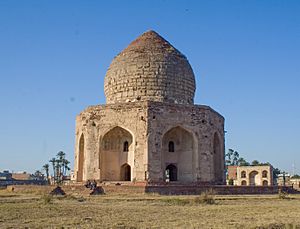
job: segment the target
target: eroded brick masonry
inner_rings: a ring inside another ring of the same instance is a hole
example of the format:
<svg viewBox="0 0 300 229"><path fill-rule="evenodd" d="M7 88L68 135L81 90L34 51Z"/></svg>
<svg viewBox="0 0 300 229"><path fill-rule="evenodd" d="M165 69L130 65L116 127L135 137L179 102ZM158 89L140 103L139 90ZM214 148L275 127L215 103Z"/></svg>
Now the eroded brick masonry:
<svg viewBox="0 0 300 229"><path fill-rule="evenodd" d="M186 57L183 55L168 42L154 31L148 31L131 43L128 47L115 57L110 66L105 77L105 85L106 105L91 106L79 114L76 119L75 168L75 179L79 182L94 179L100 181L131 181L156 183L167 182L224 184L225 180L224 167L224 118L210 107L201 105L194 105L195 79L192 69Z"/></svg>

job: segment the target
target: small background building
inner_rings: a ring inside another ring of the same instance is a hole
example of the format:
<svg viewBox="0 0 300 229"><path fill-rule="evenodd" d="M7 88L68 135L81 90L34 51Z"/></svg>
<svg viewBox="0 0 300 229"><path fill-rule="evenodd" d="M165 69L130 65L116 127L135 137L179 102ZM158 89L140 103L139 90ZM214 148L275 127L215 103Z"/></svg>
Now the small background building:
<svg viewBox="0 0 300 229"><path fill-rule="evenodd" d="M12 178L12 174L7 170L2 171L4 172L0 172L0 180L11 180Z"/></svg>
<svg viewBox="0 0 300 229"><path fill-rule="evenodd" d="M43 176L37 176L26 172L12 173L6 170L7 171L0 172L0 187L4 187L8 185L43 185L47 184L47 180L43 178L45 177Z"/></svg>
<svg viewBox="0 0 300 229"><path fill-rule="evenodd" d="M291 176L290 174L286 173L284 174L280 174L278 175L277 184L280 186L288 186L292 187L297 190L300 190L300 180L299 176Z"/></svg>
<svg viewBox="0 0 300 229"><path fill-rule="evenodd" d="M12 173L12 179L17 180L33 180L33 178L32 174L25 172L22 172L18 173Z"/></svg>
<svg viewBox="0 0 300 229"><path fill-rule="evenodd" d="M282 174L282 173L278 175L277 181L277 185L280 186L291 186L291 180L290 182L291 177L290 174L286 173Z"/></svg>
<svg viewBox="0 0 300 229"><path fill-rule="evenodd" d="M290 181L293 188L297 190L300 190L300 178L291 178Z"/></svg>
<svg viewBox="0 0 300 229"><path fill-rule="evenodd" d="M246 186L269 186L273 185L273 170L272 166L268 165L259 165L257 166L228 166L228 180L227 184L233 185Z"/></svg>
<svg viewBox="0 0 300 229"><path fill-rule="evenodd" d="M227 171L227 185L237 185L236 180L237 182L237 167L239 167L235 165L233 166L228 166Z"/></svg>

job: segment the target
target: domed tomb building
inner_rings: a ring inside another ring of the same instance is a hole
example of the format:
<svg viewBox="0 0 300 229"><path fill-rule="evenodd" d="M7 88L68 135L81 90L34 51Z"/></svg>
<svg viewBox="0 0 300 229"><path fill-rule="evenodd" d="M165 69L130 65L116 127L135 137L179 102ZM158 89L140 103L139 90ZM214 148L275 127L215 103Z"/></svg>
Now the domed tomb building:
<svg viewBox="0 0 300 229"><path fill-rule="evenodd" d="M75 170L75 180L82 183L87 180L108 181L125 181L155 183L170 182L224 184L225 180L224 167L224 118L210 107L202 105L194 105L194 96L196 87L194 73L186 57L182 54L167 41L154 31L148 31L133 41L130 45L114 58L106 74L104 90L106 97L106 105L91 106L79 114L76 119Z"/></svg>

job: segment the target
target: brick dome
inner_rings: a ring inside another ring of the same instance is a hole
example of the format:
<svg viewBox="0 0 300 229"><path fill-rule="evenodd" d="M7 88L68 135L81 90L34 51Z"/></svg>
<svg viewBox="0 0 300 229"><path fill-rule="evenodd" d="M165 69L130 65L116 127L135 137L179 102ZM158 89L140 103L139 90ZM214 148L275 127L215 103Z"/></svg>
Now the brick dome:
<svg viewBox="0 0 300 229"><path fill-rule="evenodd" d="M107 104L150 100L163 102L183 104L193 104L195 89L195 78L191 67L186 57L177 50L167 41L154 31L148 31L143 34L133 41L130 45L114 58L105 76L104 88Z"/></svg>

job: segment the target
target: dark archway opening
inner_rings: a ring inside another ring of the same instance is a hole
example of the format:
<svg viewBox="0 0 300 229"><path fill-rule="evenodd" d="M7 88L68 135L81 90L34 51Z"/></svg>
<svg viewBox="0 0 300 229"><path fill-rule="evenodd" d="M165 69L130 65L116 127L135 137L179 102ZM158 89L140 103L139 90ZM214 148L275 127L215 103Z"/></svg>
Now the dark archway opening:
<svg viewBox="0 0 300 229"><path fill-rule="evenodd" d="M123 166L122 164L121 171L121 177L122 181L131 181L131 168L128 164L124 164Z"/></svg>
<svg viewBox="0 0 300 229"><path fill-rule="evenodd" d="M169 181L177 181L177 167L175 165L171 164L167 166L166 169L166 176Z"/></svg>
<svg viewBox="0 0 300 229"><path fill-rule="evenodd" d="M128 141L125 141L123 145L123 152L128 152L129 150L129 145Z"/></svg>
<svg viewBox="0 0 300 229"><path fill-rule="evenodd" d="M268 186L268 181L266 180L263 181L263 186Z"/></svg>

